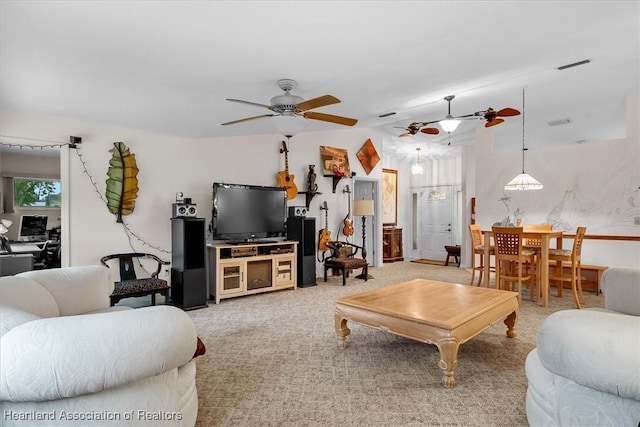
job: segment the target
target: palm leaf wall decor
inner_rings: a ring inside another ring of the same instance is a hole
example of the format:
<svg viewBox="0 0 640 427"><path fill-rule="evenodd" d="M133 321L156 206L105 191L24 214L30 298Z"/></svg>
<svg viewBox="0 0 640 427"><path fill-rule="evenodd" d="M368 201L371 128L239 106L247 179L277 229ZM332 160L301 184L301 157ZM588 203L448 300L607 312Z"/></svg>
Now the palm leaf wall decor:
<svg viewBox="0 0 640 427"><path fill-rule="evenodd" d="M139 192L137 176L139 170L136 161L135 156L123 142L114 142L114 148L108 151L112 152L112 157L109 162L110 166L107 173L106 188L105 194L109 211L116 216L118 223L122 223L122 216L131 214L134 210L135 206L135 200Z"/></svg>

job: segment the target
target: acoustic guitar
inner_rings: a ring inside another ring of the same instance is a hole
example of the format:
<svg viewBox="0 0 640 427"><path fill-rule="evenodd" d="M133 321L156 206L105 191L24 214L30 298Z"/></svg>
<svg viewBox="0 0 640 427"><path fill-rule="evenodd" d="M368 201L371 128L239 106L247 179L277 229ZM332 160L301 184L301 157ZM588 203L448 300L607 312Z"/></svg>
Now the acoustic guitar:
<svg viewBox="0 0 640 427"><path fill-rule="evenodd" d="M288 165L288 151L287 146L285 141L282 141L282 148L280 149L280 153L284 153L285 157L285 171L280 171L277 175L277 186L286 188L288 200L294 199L298 194L298 190L295 184L294 179L294 175L289 174Z"/></svg>
<svg viewBox="0 0 640 427"><path fill-rule="evenodd" d="M348 213L343 222L344 223L343 228L343 234L347 237L352 236L354 232L353 224L353 220L351 217L351 195L350 197L351 192L349 186L350 185L346 185L345 189L342 191L348 194Z"/></svg>
<svg viewBox="0 0 640 427"><path fill-rule="evenodd" d="M328 210L327 203L328 202L324 201L320 209L325 211L325 228L319 231L319 235L318 250L324 252L330 249L326 244L331 241L331 234L328 228Z"/></svg>

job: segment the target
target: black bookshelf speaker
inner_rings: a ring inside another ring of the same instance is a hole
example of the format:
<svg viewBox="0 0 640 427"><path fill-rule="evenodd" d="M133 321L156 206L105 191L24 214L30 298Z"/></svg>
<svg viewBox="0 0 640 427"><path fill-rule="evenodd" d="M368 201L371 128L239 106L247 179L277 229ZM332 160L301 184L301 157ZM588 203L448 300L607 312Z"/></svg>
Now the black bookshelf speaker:
<svg viewBox="0 0 640 427"><path fill-rule="evenodd" d="M205 219L201 218L188 218L175 218L171 220L172 226L172 267L181 270L186 270L200 268L204 268L205 262Z"/></svg>
<svg viewBox="0 0 640 427"><path fill-rule="evenodd" d="M205 218L171 218L172 242L171 301L171 303L185 309L192 309L206 307L207 303L205 256Z"/></svg>
<svg viewBox="0 0 640 427"><path fill-rule="evenodd" d="M288 217L306 217L306 216L308 212L307 208L304 206L292 206L288 207Z"/></svg>
<svg viewBox="0 0 640 427"><path fill-rule="evenodd" d="M172 218L185 217L197 217L197 207L195 204L175 203L172 206Z"/></svg>
<svg viewBox="0 0 640 427"><path fill-rule="evenodd" d="M298 242L297 259L297 287L304 287L313 286L317 285L316 278L316 264L315 260L316 248L316 220L312 217L298 217L294 216L287 219L287 239Z"/></svg>

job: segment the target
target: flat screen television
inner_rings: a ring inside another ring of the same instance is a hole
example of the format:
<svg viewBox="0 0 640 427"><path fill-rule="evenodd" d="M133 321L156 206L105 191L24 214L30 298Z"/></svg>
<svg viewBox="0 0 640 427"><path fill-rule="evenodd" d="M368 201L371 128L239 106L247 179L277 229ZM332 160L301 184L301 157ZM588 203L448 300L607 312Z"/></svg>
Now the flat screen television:
<svg viewBox="0 0 640 427"><path fill-rule="evenodd" d="M239 242L258 241L269 238L284 237L286 233L286 211L287 195L285 187L275 187L220 183L213 183L212 236L214 240L227 240L233 242Z"/></svg>
<svg viewBox="0 0 640 427"><path fill-rule="evenodd" d="M48 217L44 215L22 215L21 217L18 237L18 241L43 241L47 240L47 227Z"/></svg>

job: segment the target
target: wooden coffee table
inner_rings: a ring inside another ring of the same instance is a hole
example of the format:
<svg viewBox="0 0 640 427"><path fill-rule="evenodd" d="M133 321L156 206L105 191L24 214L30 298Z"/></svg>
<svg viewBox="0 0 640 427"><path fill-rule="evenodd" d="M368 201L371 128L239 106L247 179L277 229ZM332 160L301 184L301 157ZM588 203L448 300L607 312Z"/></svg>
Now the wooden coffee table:
<svg viewBox="0 0 640 427"><path fill-rule="evenodd" d="M347 338L350 332L346 321L351 321L422 342L436 345L440 353L439 367L443 370L442 384L446 387L455 387L454 370L457 364L458 347L503 318L507 328L507 337L512 338L516 335L515 327L519 307L516 292L477 287L422 279L416 279L409 281L354 295L343 297L337 301L335 311L335 326L340 348L344 349L348 347Z"/></svg>

